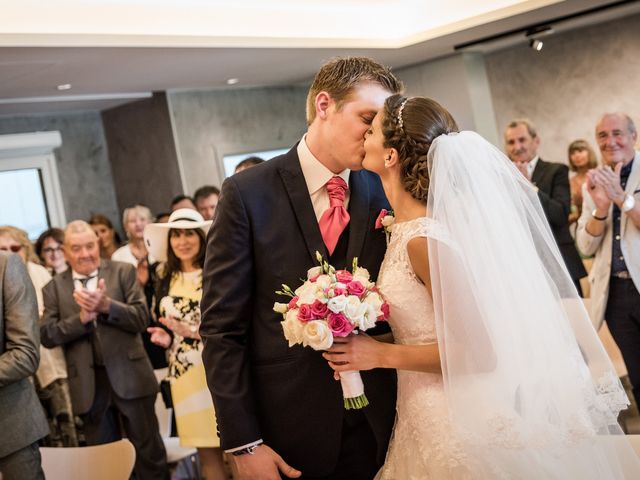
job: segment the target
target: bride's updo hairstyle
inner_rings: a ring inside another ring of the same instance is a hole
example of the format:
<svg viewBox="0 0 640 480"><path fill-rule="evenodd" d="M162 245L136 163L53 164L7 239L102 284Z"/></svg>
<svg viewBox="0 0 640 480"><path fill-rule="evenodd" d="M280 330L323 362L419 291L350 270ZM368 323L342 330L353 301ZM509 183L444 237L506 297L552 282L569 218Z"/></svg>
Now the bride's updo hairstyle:
<svg viewBox="0 0 640 480"><path fill-rule="evenodd" d="M394 148L398 151L401 170L400 176L403 187L408 192L416 199L423 202L427 202L429 184L430 182L427 161L428 151L433 141L440 135L458 131L458 126L449 112L435 101L424 97L413 97L408 99L398 93L387 98L384 105L384 115L382 121L382 130L385 148Z"/></svg>

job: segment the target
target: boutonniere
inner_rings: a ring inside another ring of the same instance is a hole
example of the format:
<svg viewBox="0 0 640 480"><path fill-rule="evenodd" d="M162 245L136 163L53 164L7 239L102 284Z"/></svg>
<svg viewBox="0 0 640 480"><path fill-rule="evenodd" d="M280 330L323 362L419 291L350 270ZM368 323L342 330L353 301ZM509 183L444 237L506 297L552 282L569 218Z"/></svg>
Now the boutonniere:
<svg viewBox="0 0 640 480"><path fill-rule="evenodd" d="M387 237L388 242L390 235L392 231L393 224L395 220L394 214L393 210L389 211L385 209L381 209L375 223L375 229L383 229Z"/></svg>

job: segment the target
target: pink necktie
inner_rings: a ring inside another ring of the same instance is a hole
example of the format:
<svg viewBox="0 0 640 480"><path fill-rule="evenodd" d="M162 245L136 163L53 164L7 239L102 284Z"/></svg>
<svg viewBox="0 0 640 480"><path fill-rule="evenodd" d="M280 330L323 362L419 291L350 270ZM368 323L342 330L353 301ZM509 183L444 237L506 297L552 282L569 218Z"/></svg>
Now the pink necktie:
<svg viewBox="0 0 640 480"><path fill-rule="evenodd" d="M326 186L330 202L330 206L322 215L319 221L319 227L325 244L331 256L335 249L341 234L349 222L350 217L344 205L345 198L348 187L345 181L340 176L334 176L327 182Z"/></svg>

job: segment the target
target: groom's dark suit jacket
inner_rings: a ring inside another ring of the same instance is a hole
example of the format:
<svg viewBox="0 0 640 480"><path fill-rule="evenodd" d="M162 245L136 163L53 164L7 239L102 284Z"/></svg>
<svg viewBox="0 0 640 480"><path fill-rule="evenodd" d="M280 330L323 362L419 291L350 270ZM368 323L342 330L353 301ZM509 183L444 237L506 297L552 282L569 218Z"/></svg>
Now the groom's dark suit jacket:
<svg viewBox="0 0 640 480"><path fill-rule="evenodd" d="M569 179L567 166L559 163L552 163L539 159L533 172L531 180L539 189L539 198L559 249L572 279L577 280L587 275L586 271L569 230L568 217L571 203Z"/></svg>
<svg viewBox="0 0 640 480"><path fill-rule="evenodd" d="M284 284L297 289L309 268L316 266L315 251L327 255L295 147L288 153L228 178L223 185L215 222L209 233L204 273L204 289L202 303L203 320L200 330L205 346L203 355L209 387L213 397L223 448L229 449L241 446L262 438L291 465L312 476L328 475L335 467L340 449L344 410L340 384L333 379L333 372L319 352L299 346L289 348L281 327L282 316L271 310L275 301L287 301L275 293ZM389 208L378 177L366 171L352 171L350 175L350 221L345 259L332 259L337 269L351 265L352 257L358 257L360 266L367 267L375 280L386 248L385 236L382 230L375 230L374 224L380 208ZM371 403L363 411L377 439L379 465L383 462L395 416L395 373L388 370L363 371L366 394Z"/></svg>

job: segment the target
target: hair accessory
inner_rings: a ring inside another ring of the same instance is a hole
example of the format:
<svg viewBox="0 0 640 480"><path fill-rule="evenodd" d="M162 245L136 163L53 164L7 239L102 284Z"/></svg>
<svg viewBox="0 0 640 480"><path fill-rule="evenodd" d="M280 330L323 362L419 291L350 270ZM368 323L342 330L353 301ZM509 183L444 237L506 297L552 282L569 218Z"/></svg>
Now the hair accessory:
<svg viewBox="0 0 640 480"><path fill-rule="evenodd" d="M401 129L403 128L403 122L402 113L405 106L408 100L409 99L405 99L401 104L398 110L398 124Z"/></svg>

